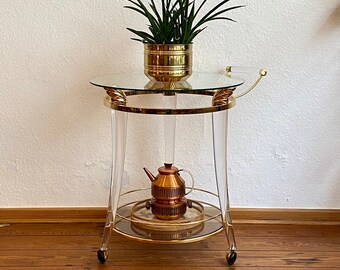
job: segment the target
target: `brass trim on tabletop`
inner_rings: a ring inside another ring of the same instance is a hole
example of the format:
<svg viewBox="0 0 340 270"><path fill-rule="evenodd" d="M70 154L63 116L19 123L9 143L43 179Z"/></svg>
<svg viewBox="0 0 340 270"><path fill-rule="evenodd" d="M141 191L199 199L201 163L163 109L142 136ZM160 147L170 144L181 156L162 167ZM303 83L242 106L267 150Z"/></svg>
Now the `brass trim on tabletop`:
<svg viewBox="0 0 340 270"><path fill-rule="evenodd" d="M128 106L128 96L138 95L153 94L157 94L164 93L164 91L157 92L155 91L124 91L118 90L111 88L105 88L108 94L108 96L104 98L104 103L106 107L119 111L127 112L132 113L147 114L170 115L200 114L205 113L211 113L226 110L231 108L236 105L236 101L235 97L231 96L232 92L235 88L229 88L223 89L216 91L209 91L209 90L197 92L198 91L184 91L180 93L177 92L176 94L193 94L198 95L213 96L212 106L208 107L181 109L153 108L146 108L132 107Z"/></svg>

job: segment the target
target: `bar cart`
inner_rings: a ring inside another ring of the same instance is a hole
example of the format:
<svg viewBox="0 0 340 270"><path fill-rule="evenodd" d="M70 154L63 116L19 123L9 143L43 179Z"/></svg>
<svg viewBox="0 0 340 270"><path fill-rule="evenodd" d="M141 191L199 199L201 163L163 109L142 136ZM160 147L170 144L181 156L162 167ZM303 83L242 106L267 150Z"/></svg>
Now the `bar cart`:
<svg viewBox="0 0 340 270"><path fill-rule="evenodd" d="M112 74L92 79L90 83L106 90L107 96L104 100L105 105L111 109L112 123L112 168L108 207L102 243L97 253L97 257L102 264L108 259L108 246L112 230L129 238L141 241L154 243L175 244L185 243L203 240L224 230L227 239L228 249L226 260L229 265L234 264L237 258L236 244L230 211L227 176L227 130L228 110L235 106L237 98L243 96L253 89L266 74L265 70L240 67L227 67L226 74L208 73L194 73L187 81L169 82L150 81L142 74ZM158 175L154 176L150 171L145 168L146 173L141 179L151 179L151 188L142 188L121 193L125 156L128 117L130 113L162 115L164 119L165 149L165 156L164 165L158 169ZM176 117L183 115L203 114L208 112L212 118L212 123L214 167L215 171L212 175L217 192L213 192L203 188L198 188L193 184L186 186L179 173L184 170L174 167ZM244 80L250 74L256 75L255 82L240 94L235 94L238 87L243 88L246 84Z"/></svg>

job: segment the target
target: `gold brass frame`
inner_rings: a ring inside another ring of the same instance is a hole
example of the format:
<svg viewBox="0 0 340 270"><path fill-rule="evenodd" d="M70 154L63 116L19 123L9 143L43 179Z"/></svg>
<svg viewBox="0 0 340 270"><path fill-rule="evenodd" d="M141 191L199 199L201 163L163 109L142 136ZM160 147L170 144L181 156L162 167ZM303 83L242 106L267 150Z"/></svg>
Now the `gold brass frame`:
<svg viewBox="0 0 340 270"><path fill-rule="evenodd" d="M172 94L192 94L199 95L212 96L212 106L208 107L181 109L153 108L145 108L131 107L127 105L128 96L138 95L153 94L168 94L168 92L144 91L125 91L119 90L112 88L104 88L107 92L108 96L104 98L104 103L106 107L116 110L126 112L144 114L171 115L200 114L205 113L209 113L221 111L229 109L236 105L236 98L232 96L232 94L235 88L230 88L220 89L215 91L211 90L203 91L192 91L188 90L177 92Z"/></svg>

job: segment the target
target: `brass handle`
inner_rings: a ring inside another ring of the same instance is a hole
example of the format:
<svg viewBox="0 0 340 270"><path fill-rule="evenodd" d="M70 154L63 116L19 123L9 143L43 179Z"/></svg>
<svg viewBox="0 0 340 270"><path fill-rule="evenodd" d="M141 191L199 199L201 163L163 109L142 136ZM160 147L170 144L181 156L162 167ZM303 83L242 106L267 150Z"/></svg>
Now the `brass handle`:
<svg viewBox="0 0 340 270"><path fill-rule="evenodd" d="M187 170L183 169L181 169L177 171L179 173L181 171L185 172L189 174L192 180L192 185L189 192L185 193L185 195L187 195L191 193L194 189L195 183L194 178L191 172Z"/></svg>
<svg viewBox="0 0 340 270"><path fill-rule="evenodd" d="M262 78L263 77L267 75L267 71L263 69L260 69L259 71L257 80L255 81L253 85L252 85L246 90L242 93L238 95L235 96L235 98L239 98L245 95L255 88ZM232 73L233 66L227 66L226 69L226 74L229 75Z"/></svg>

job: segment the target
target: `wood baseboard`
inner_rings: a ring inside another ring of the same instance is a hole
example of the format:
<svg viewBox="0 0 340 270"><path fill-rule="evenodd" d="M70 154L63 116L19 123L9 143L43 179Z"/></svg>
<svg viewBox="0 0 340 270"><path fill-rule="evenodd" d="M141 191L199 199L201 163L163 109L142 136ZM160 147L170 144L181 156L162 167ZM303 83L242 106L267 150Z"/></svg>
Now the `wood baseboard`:
<svg viewBox="0 0 340 270"><path fill-rule="evenodd" d="M0 209L0 223L62 223L103 222L105 221L106 212L106 208L102 207L78 207L74 208L4 208Z"/></svg>
<svg viewBox="0 0 340 270"><path fill-rule="evenodd" d="M274 208L233 208L231 211L233 220L237 223L254 223L287 224L306 224L312 225L312 224L335 225L340 225L340 209L296 209Z"/></svg>
<svg viewBox="0 0 340 270"><path fill-rule="evenodd" d="M259 223L274 224L311 224L334 225L340 225L340 209L282 209L270 208L266 209L260 208L233 208L231 211L234 224L240 223L259 224ZM82 208L78 207L79 208L0 208L0 225L6 223L78 223L101 222L105 222L106 208L102 207L86 207Z"/></svg>

